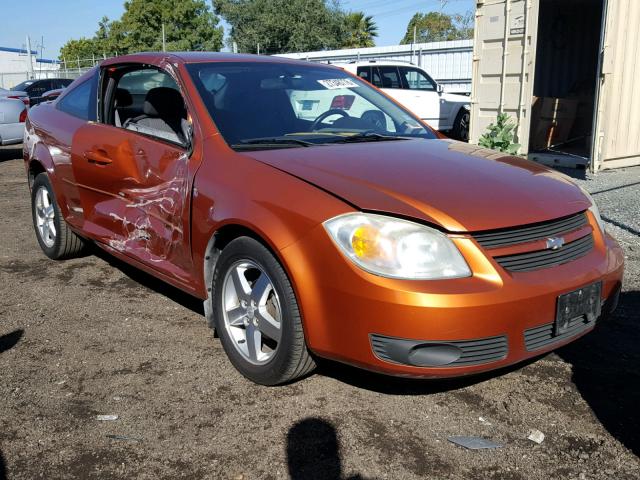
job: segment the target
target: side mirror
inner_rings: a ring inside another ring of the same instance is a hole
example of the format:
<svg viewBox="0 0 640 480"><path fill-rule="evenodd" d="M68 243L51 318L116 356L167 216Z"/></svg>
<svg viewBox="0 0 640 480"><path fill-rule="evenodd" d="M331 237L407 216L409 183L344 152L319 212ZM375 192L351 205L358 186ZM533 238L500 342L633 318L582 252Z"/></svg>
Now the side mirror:
<svg viewBox="0 0 640 480"><path fill-rule="evenodd" d="M440 94L444 93L444 89L443 85L439 84L438 83L436 89L438 94Z"/></svg>
<svg viewBox="0 0 640 480"><path fill-rule="evenodd" d="M190 120L182 119L181 126L184 139L184 145L187 150L189 157L193 151L193 126Z"/></svg>

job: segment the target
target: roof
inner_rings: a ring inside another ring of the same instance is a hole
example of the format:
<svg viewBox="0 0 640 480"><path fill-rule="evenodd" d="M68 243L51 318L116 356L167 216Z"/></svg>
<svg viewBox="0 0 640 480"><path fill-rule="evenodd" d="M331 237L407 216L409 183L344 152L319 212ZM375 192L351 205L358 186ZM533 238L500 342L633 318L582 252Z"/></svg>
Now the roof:
<svg viewBox="0 0 640 480"><path fill-rule="evenodd" d="M25 49L21 49L8 47L1 47L0 45L0 51L2 51L14 53L25 54L25 55L29 52ZM37 55L38 51L32 50L31 53L33 55Z"/></svg>
<svg viewBox="0 0 640 480"><path fill-rule="evenodd" d="M336 62L332 64L338 66L345 66L349 65L353 66L372 65L389 65L396 66L400 65L407 66L416 66L415 64L409 61L394 59L376 59L356 61L342 62Z"/></svg>
<svg viewBox="0 0 640 480"><path fill-rule="evenodd" d="M19 53L17 54L27 55L29 50L17 48L5 47L0 46L0 52ZM36 56L35 61L41 63L59 63L57 60L38 58ZM38 52L34 50L30 50L32 55L37 56Z"/></svg>
<svg viewBox="0 0 640 480"><path fill-rule="evenodd" d="M219 62L245 62L278 63L309 64L305 61L264 55L238 54L222 52L142 52L133 54L125 55L108 59L101 64L105 65L109 65L130 62L142 62L157 63L165 59L186 63Z"/></svg>

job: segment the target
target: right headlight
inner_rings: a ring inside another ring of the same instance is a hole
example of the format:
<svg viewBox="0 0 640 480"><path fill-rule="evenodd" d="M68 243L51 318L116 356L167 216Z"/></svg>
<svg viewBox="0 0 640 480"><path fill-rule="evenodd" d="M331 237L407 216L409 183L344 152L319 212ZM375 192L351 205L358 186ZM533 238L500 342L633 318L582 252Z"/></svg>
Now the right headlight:
<svg viewBox="0 0 640 480"><path fill-rule="evenodd" d="M375 274L387 277L406 279L451 279L471 276L471 272L461 253L447 236L435 229L409 221L381 215L362 213L351 213L336 217L324 222L324 227L343 253L360 268Z"/></svg>
<svg viewBox="0 0 640 480"><path fill-rule="evenodd" d="M603 221L596 203L591 194L582 187L579 187L584 195L590 200L591 206L588 210L592 213L596 220L599 226L602 233L605 234L605 225L604 221Z"/></svg>

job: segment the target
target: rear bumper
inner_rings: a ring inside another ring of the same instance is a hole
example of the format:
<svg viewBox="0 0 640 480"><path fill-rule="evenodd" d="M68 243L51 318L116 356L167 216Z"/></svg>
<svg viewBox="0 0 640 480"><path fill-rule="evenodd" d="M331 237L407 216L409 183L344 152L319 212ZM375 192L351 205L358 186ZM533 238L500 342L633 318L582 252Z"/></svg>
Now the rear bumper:
<svg viewBox="0 0 640 480"><path fill-rule="evenodd" d="M25 125L24 123L9 123L5 124L0 124L0 144L5 145L21 143L23 142Z"/></svg>
<svg viewBox="0 0 640 480"><path fill-rule="evenodd" d="M507 272L482 252L473 239L463 237L454 239L475 274L469 278L441 281L408 281L384 278L367 273L345 260L320 225L306 238L282 251L302 309L306 340L309 348L318 355L391 375L421 377L452 377L496 369L531 358L573 341L593 329L595 322L583 325L560 337L553 337L553 326L558 296L598 281L602 281L603 319L621 286L624 256L615 239L594 232L595 244L591 252L583 257L566 264L530 272ZM468 361L440 365L417 366L409 359L415 345L451 345L438 353L444 360L455 353L456 348L472 352L471 356L460 356ZM396 356L390 355L388 348L395 349Z"/></svg>

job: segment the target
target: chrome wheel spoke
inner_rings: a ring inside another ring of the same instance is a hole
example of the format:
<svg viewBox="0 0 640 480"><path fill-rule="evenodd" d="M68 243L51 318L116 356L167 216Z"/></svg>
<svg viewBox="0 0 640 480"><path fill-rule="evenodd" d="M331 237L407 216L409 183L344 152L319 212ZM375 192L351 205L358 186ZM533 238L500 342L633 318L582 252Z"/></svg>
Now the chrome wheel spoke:
<svg viewBox="0 0 640 480"><path fill-rule="evenodd" d="M250 287L246 278L244 274L245 269L240 266L235 267L231 275L235 292L238 298L239 299L248 299L250 292Z"/></svg>
<svg viewBox="0 0 640 480"><path fill-rule="evenodd" d="M268 295L273 288L269 279L265 273L261 273L260 277L256 280L251 291L250 297L253 302L258 306L262 306L266 304L267 298Z"/></svg>
<svg viewBox="0 0 640 480"><path fill-rule="evenodd" d="M256 316L258 320L258 328L262 334L266 335L269 338L278 342L280 341L281 337L281 333L280 322L278 322L270 315L265 307L256 310Z"/></svg>
<svg viewBox="0 0 640 480"><path fill-rule="evenodd" d="M50 236L54 239L56 235L56 231L54 222L51 220L50 222L49 220L48 230L49 228Z"/></svg>
<svg viewBox="0 0 640 480"><path fill-rule="evenodd" d="M248 357L253 361L256 362L259 360L258 355L261 351L261 333L252 323L248 323L246 330L246 343Z"/></svg>
<svg viewBox="0 0 640 480"><path fill-rule="evenodd" d="M244 320L247 314L246 309L241 306L237 306L227 311L228 323L231 326L244 326Z"/></svg>

